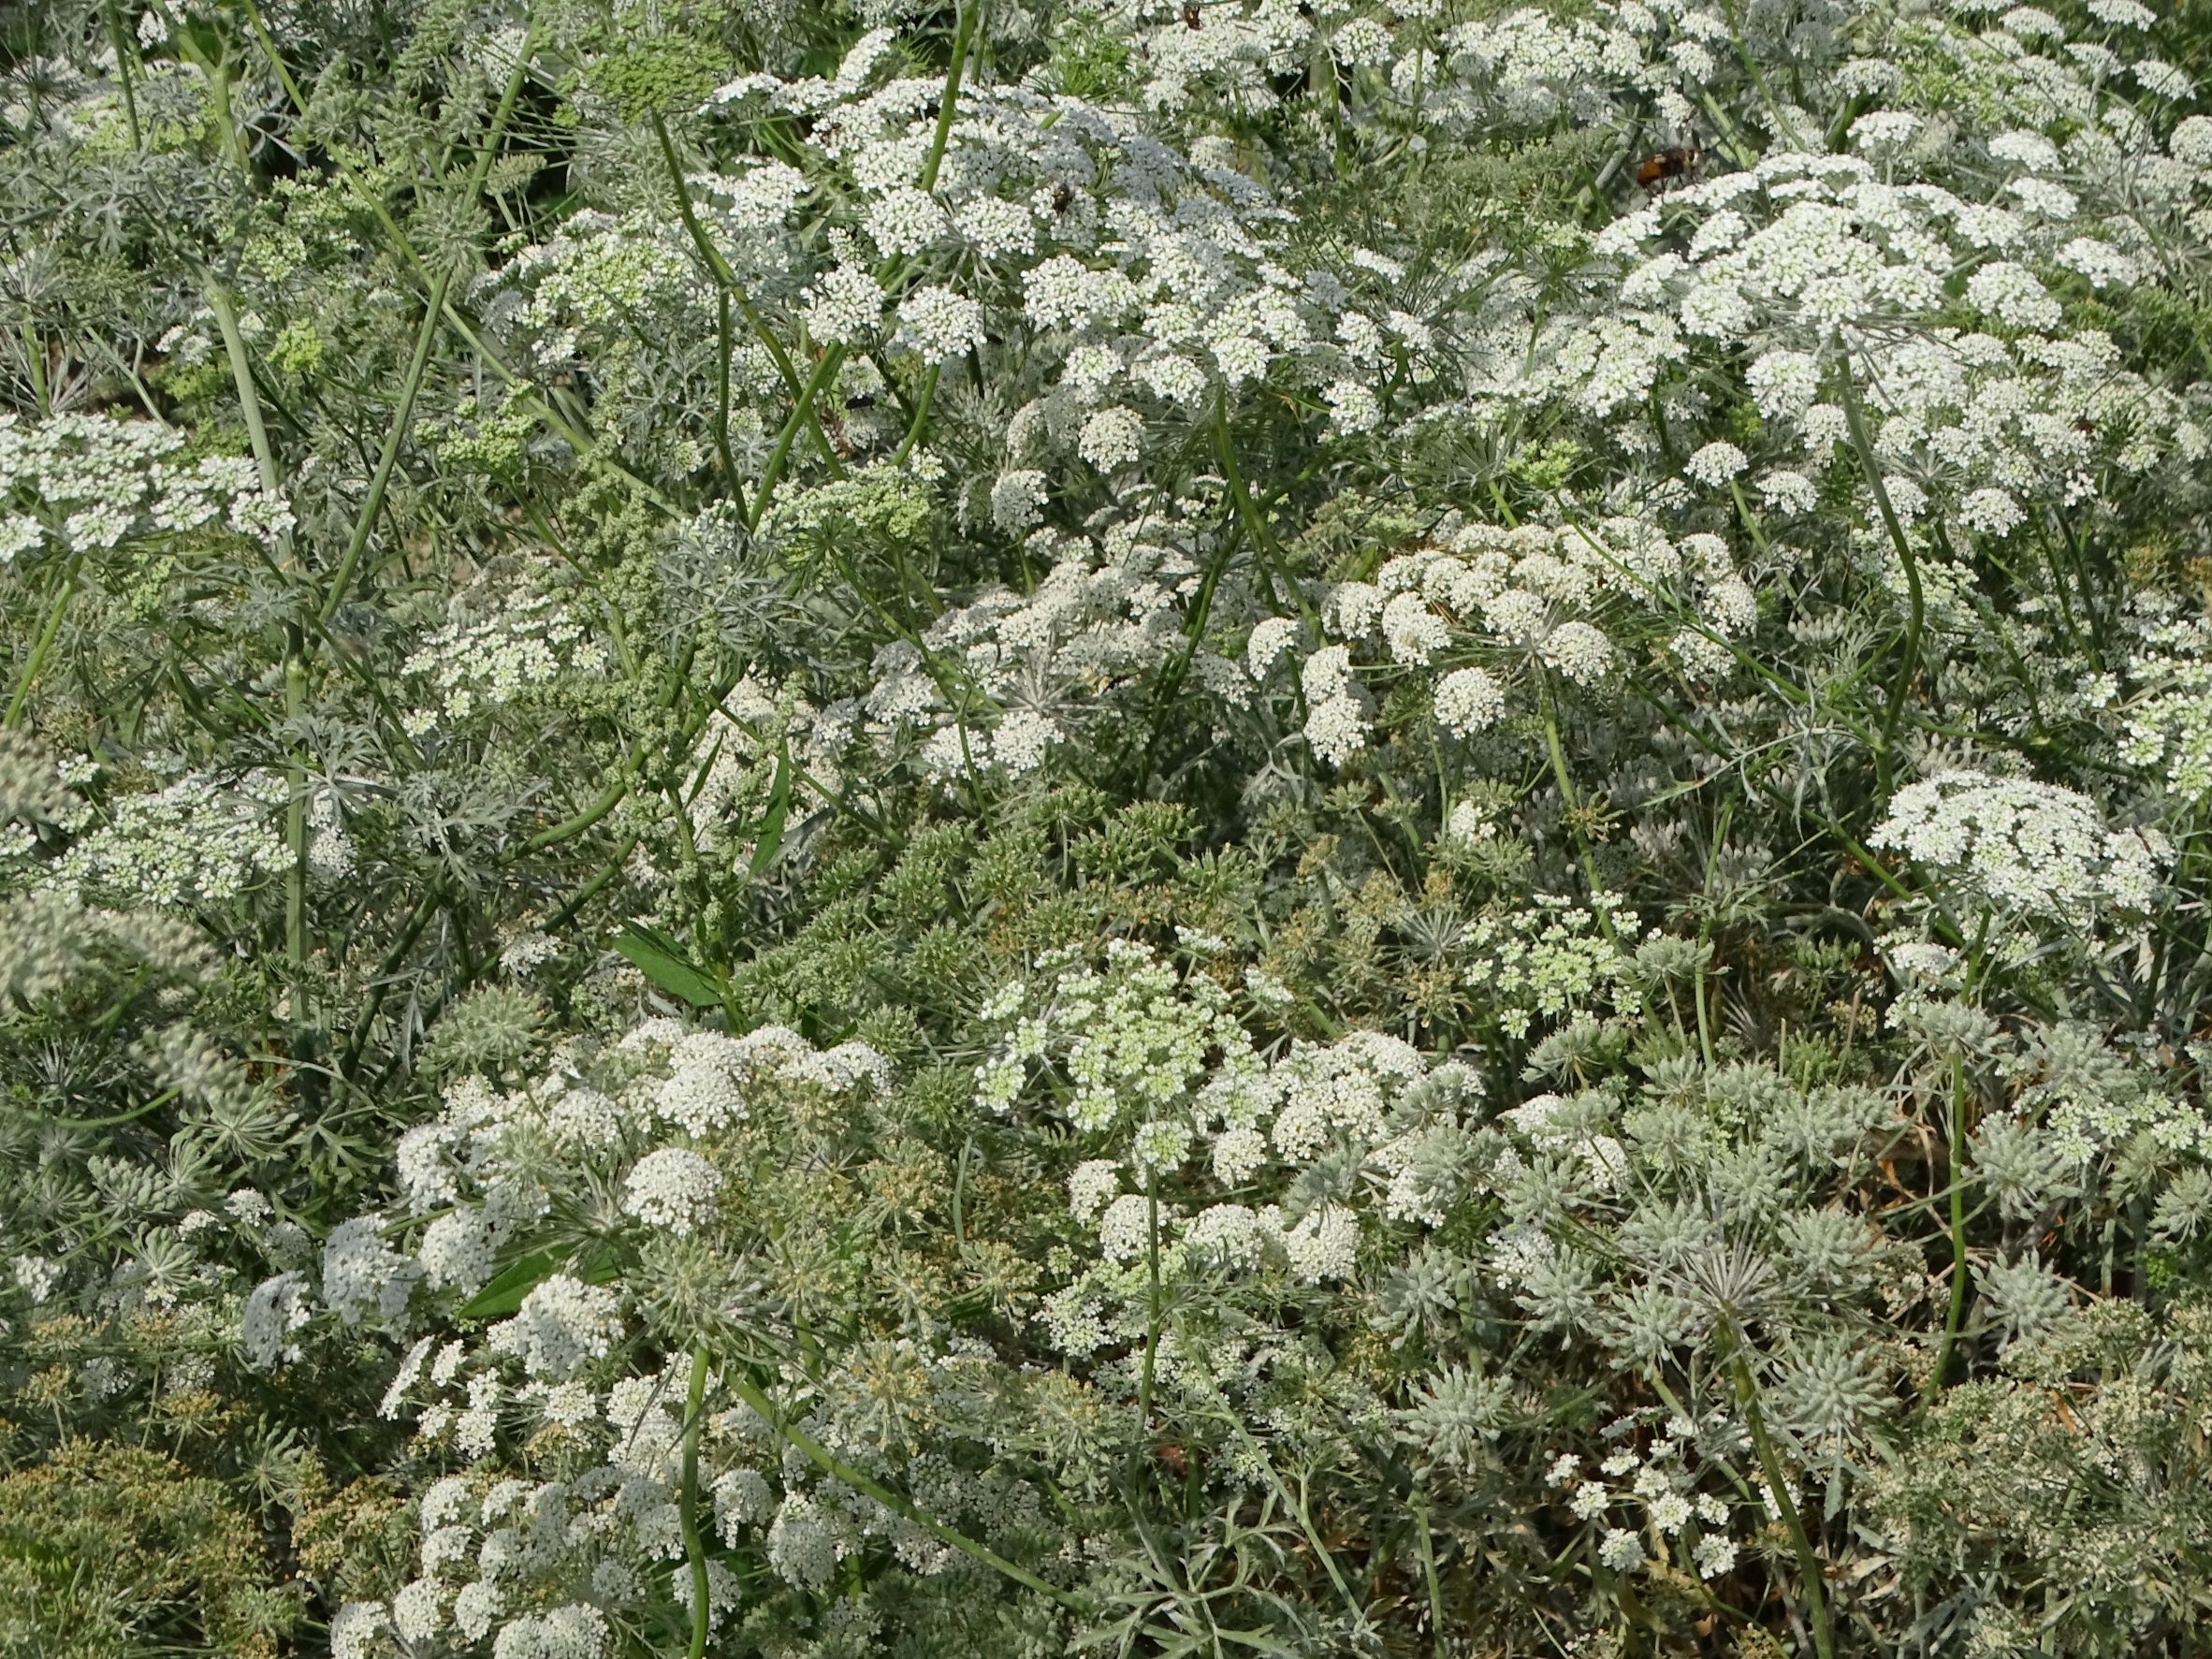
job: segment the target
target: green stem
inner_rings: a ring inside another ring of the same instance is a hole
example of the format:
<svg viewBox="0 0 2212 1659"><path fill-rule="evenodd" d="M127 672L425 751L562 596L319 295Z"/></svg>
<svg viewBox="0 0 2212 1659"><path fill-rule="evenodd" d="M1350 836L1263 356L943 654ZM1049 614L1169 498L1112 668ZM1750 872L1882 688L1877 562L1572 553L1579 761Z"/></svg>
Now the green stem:
<svg viewBox="0 0 2212 1659"><path fill-rule="evenodd" d="M1215 453L1235 510L1253 546L1262 583L1272 606L1276 605L1273 577L1277 547L1238 467L1227 417L1226 396L1217 397L1213 431ZM1301 586L1286 571L1281 574L1293 602L1307 623L1318 626L1315 610Z"/></svg>
<svg viewBox="0 0 2212 1659"><path fill-rule="evenodd" d="M1547 683L1542 690L1541 701L1549 756L1555 782L1563 797L1564 813L1576 845L1594 900L1603 890L1588 841L1579 823L1579 805L1565 761L1563 743L1559 733L1553 699ZM1608 914L1601 910L1597 912L1604 931L1618 946Z"/></svg>
<svg viewBox="0 0 2212 1659"><path fill-rule="evenodd" d="M394 976L436 913L444 895L438 877L433 878L371 981L365 1006L345 1046L339 1069L342 1075L350 1079L365 1052L371 1031Z"/></svg>
<svg viewBox="0 0 2212 1659"><path fill-rule="evenodd" d="M657 111L651 117L653 129L669 172L681 220L717 284L718 402L715 431L716 447L725 481L734 491L737 487L737 474L729 445L729 421L731 396L731 363L734 347L731 327L730 296L735 279L723 256L707 237L695 213L677 153L663 119Z"/></svg>
<svg viewBox="0 0 2212 1659"><path fill-rule="evenodd" d="M206 298L221 334L262 489L273 498L282 495L281 479L260 403L233 298L219 280L207 284ZM280 535L280 550L288 561L291 549L290 532Z"/></svg>
<svg viewBox="0 0 2212 1659"><path fill-rule="evenodd" d="M932 365L926 372L909 429L894 455L894 464L903 464L914 449L924 432L941 372L941 365Z"/></svg>
<svg viewBox="0 0 2212 1659"><path fill-rule="evenodd" d="M973 0L960 7L951 59L931 144L919 177L919 188L925 193L933 193L954 123L960 85L977 25L979 7ZM908 430L895 454L895 462L903 463L921 440L942 370L934 364L928 370Z"/></svg>
<svg viewBox="0 0 2212 1659"><path fill-rule="evenodd" d="M825 349L801 391L794 409L779 433L748 518L748 531L757 531L788 462L792 443L804 424L810 419L815 400L840 370L849 349L841 343Z"/></svg>
<svg viewBox="0 0 2212 1659"><path fill-rule="evenodd" d="M959 87L978 21L978 0L969 0L959 10L952 56L942 95L933 139L919 178L919 188L925 193L933 192L954 122Z"/></svg>
<svg viewBox="0 0 2212 1659"><path fill-rule="evenodd" d="M1085 1613L1090 1610L1082 1597L1041 1578L919 1509L912 1502L843 1461L788 1420L759 1388L739 1375L730 1377L730 1386L779 1438L834 1477L916 1524L952 1547L1071 1611Z"/></svg>
<svg viewBox="0 0 2212 1659"><path fill-rule="evenodd" d="M562 906L548 918L546 929L549 934L556 934L575 921L588 904L616 878L643 837L633 833Z"/></svg>
<svg viewBox="0 0 2212 1659"><path fill-rule="evenodd" d="M221 126L241 174L250 182L253 169L250 156L232 114L230 93L231 82L226 65L220 57L213 61L201 60L201 65L208 73Z"/></svg>
<svg viewBox="0 0 2212 1659"><path fill-rule="evenodd" d="M285 910L285 932L292 1053L295 1058L303 1057L302 1034L307 1022L305 970L308 954L305 918L305 880L307 839L304 760L294 745L290 750L287 772ZM282 499L282 483L232 297L220 281L211 281L206 295L221 333L261 487L271 499ZM284 670L286 720L296 720L304 710L306 684L305 642L298 626L287 626ZM278 554L287 569L294 564L294 546L289 530L278 535Z"/></svg>
<svg viewBox="0 0 2212 1659"><path fill-rule="evenodd" d="M1902 664L1895 679L1874 752L1884 789L1888 788L1890 749L1910 685L1917 671L1925 617L1924 596L1915 557L1890 500L1873 453L1846 352L1842 357L1842 400L1853 444L1876 502L1881 519L1902 564L1908 587L1909 610Z"/></svg>
<svg viewBox="0 0 2212 1659"><path fill-rule="evenodd" d="M561 411L543 389L520 378L487 343L450 299L444 305L444 319L503 385L523 398L532 412L565 440L585 466L607 470L626 481L632 489L669 517L680 517L678 506L615 456L602 451L585 429ZM398 255L427 290L433 278L385 202L383 186L365 179L341 151L330 155L334 167L386 234ZM310 106L306 95L284 64L253 0L239 0L268 62L297 110L304 115Z"/></svg>
<svg viewBox="0 0 2212 1659"><path fill-rule="evenodd" d="M1134 1474L1141 1465L1151 1438L1150 1421L1161 1318L1158 1219L1156 1174L1148 1167L1146 1176L1148 1290L1147 1295L1147 1322L1139 1387L1137 1436L1131 1453L1132 1502L1136 1489Z"/></svg>
<svg viewBox="0 0 2212 1659"><path fill-rule="evenodd" d="M51 395L47 372L45 348L36 332L36 326L27 321L22 325L22 338L36 411L42 420L51 415Z"/></svg>
<svg viewBox="0 0 2212 1659"><path fill-rule="evenodd" d="M1732 497L1740 517L1754 544L1762 553L1770 554L1772 550L1764 534L1756 515L1747 502L1739 480L1733 478L1728 482Z"/></svg>
<svg viewBox="0 0 2212 1659"><path fill-rule="evenodd" d="M308 951L305 918L305 878L307 855L306 772L304 758L294 744L291 749L288 769L286 906L286 950L290 968L292 1021L296 1034L306 1022L304 974ZM304 643L296 626L288 630L288 648L284 681L287 721L297 721L304 709L306 679Z"/></svg>
<svg viewBox="0 0 2212 1659"><path fill-rule="evenodd" d="M825 349L797 398L796 405L778 437L748 518L748 530L758 531L788 462L791 445L798 431L810 421L815 400L841 368L850 349L842 342ZM920 173L919 187L925 192L933 192L954 120L959 87L977 23L977 7L972 3L962 7L932 143Z"/></svg>
<svg viewBox="0 0 2212 1659"><path fill-rule="evenodd" d="M180 1090L172 1086L140 1105L119 1113L93 1118L69 1118L38 1112L17 1105L13 1101L2 1102L8 1110L70 1129L83 1129L114 1127L138 1119L164 1105L178 1096Z"/></svg>
<svg viewBox="0 0 2212 1659"><path fill-rule="evenodd" d="M709 1358L705 1344L694 1345L691 1361L682 1448L682 1478L679 1498L680 1527L691 1578L693 1603L688 1659L703 1659L709 1632L709 1581L706 1560L699 1524L698 1462L705 1391Z"/></svg>
<svg viewBox="0 0 2212 1659"><path fill-rule="evenodd" d="M1426 1496L1417 1490L1412 1496L1411 1507L1416 1522L1432 1623L1433 1650L1436 1659L1443 1659L1447 1652L1444 1614Z"/></svg>
<svg viewBox="0 0 2212 1659"><path fill-rule="evenodd" d="M1951 1061L1951 1091L1949 1132L1950 1239L1952 1253L1952 1281L1945 1324L1930 1380L1930 1396L1945 1387L1945 1378L1962 1325L1969 1282L1969 1267L1967 1259L1964 1165L1966 1093L1962 1062L1956 1055Z"/></svg>
<svg viewBox="0 0 2212 1659"><path fill-rule="evenodd" d="M318 622L327 628L342 603L370 538L392 475L427 367L451 275L450 269L436 276L387 434L347 546L317 613Z"/></svg>
<svg viewBox="0 0 2212 1659"><path fill-rule="evenodd" d="M635 759L633 755L621 778L608 787L589 805L578 812L531 837L522 844L517 856L536 852L572 838L595 825L615 809L629 793L634 781Z"/></svg>
<svg viewBox="0 0 2212 1659"><path fill-rule="evenodd" d="M125 33L121 22L115 0L105 0L103 10L116 61L122 89L127 125L134 151L143 149L143 139L136 98L132 66L135 54L129 49Z"/></svg>
<svg viewBox="0 0 2212 1659"><path fill-rule="evenodd" d="M1744 1353L1744 1335L1730 1322L1732 1347L1730 1366L1739 1403L1772 1499L1787 1529L1799 1567L1808 1615L1818 1659L1833 1659L1833 1638L1824 1587L1824 1577L1759 1405L1756 1386Z"/></svg>
<svg viewBox="0 0 2212 1659"><path fill-rule="evenodd" d="M1706 992L1707 964L1710 959L1711 895L1714 872L1732 816L1733 797L1724 803L1716 818L1715 829L1706 868L1703 895L1706 901L1700 920L1698 945L1705 948L1695 969L1696 976L1694 985L1700 1050L1705 1064L1710 1070L1717 1064L1707 1010Z"/></svg>
<svg viewBox="0 0 2212 1659"><path fill-rule="evenodd" d="M318 612L318 623L327 628L340 608L369 540L407 434L454 275L454 267L449 263L434 277L401 393L349 543ZM473 204L482 193L503 131L526 82L535 39L534 23L522 41L516 62L469 178L462 199Z"/></svg>
<svg viewBox="0 0 2212 1659"><path fill-rule="evenodd" d="M18 723L32 688L54 640L77 583L82 554L80 550L73 553L66 564L43 624L0 722L0 727L13 727Z"/></svg>

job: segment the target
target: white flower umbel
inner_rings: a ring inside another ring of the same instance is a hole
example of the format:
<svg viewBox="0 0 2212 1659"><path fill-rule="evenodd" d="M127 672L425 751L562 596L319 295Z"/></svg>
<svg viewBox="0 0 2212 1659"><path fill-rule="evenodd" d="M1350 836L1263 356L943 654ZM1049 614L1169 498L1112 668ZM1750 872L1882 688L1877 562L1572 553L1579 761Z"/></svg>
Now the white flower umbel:
<svg viewBox="0 0 2212 1659"><path fill-rule="evenodd" d="M2029 780L1955 770L1899 790L1871 838L1873 846L1900 851L1938 880L2009 913L2086 927L2102 910L2146 911L2156 899L2170 853L2156 831L2108 828L2094 803L2070 790Z"/></svg>
<svg viewBox="0 0 2212 1659"><path fill-rule="evenodd" d="M556 1273L531 1289L514 1317L492 1327L488 1339L492 1351L517 1355L530 1376L551 1381L564 1381L588 1360L606 1354L611 1338L620 1328L618 1298L612 1290L587 1285L570 1275Z"/></svg>
<svg viewBox="0 0 2212 1659"><path fill-rule="evenodd" d="M1506 709L1503 690L1490 674L1479 668L1464 668L1448 674L1438 682L1434 695L1434 708L1438 723L1455 735L1467 735L1493 725Z"/></svg>
<svg viewBox="0 0 2212 1659"><path fill-rule="evenodd" d="M665 1147L645 1155L632 1170L625 1184L623 1210L651 1226L662 1228L677 1236L687 1234L712 1214L714 1197L722 1183L720 1173L697 1153L683 1147Z"/></svg>

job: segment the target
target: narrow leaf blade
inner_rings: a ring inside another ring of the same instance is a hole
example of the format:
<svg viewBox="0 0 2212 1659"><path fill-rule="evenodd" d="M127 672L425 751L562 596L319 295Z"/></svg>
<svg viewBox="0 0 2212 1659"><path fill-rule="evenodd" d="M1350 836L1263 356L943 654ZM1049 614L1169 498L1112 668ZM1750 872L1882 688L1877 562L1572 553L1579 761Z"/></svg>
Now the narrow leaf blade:
<svg viewBox="0 0 2212 1659"><path fill-rule="evenodd" d="M774 859L781 846L790 805L790 768L787 757L779 757L768 801L761 821L749 869L752 876L759 877Z"/></svg>
<svg viewBox="0 0 2212 1659"><path fill-rule="evenodd" d="M631 921L614 942L614 949L639 968L654 984L695 1007L712 1007L720 1004L721 995L703 972L685 958L673 941L659 932Z"/></svg>
<svg viewBox="0 0 2212 1659"><path fill-rule="evenodd" d="M459 1310L462 1317L491 1318L515 1314L528 1294L553 1273L557 1259L553 1251L542 1248L526 1253L502 1270Z"/></svg>

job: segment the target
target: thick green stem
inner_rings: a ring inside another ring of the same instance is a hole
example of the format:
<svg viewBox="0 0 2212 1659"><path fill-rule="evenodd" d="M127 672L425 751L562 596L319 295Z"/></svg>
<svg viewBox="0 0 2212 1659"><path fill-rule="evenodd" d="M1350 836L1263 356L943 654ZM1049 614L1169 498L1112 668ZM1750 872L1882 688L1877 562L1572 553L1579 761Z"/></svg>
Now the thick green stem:
<svg viewBox="0 0 2212 1659"><path fill-rule="evenodd" d="M1746 1358L1742 1332L1731 1328L1730 1367L1738 1396L1770 1494L1788 1533L1798 1564L1807 1613L1818 1659L1833 1659L1834 1648L1821 1564L1811 1542L1777 1450L1767 1429L1758 1399L1756 1385Z"/></svg>
<svg viewBox="0 0 2212 1659"><path fill-rule="evenodd" d="M680 1526L691 1584L692 1607L688 1659L703 1659L710 1626L709 1577L699 1521L698 1463L705 1390L708 1367L708 1352L703 1343L693 1346L691 1361L684 1427L679 1509Z"/></svg>
<svg viewBox="0 0 2212 1659"><path fill-rule="evenodd" d="M1943 1389L1962 1325L1970 1277L1966 1248L1966 1214L1964 1171L1966 1092L1962 1061L1955 1055L1951 1063L1948 1167L1950 1192L1949 1214L1952 1258L1952 1282L1944 1329L1930 1378L1930 1395Z"/></svg>
<svg viewBox="0 0 2212 1659"><path fill-rule="evenodd" d="M573 420L539 387L523 380L490 348L449 298L444 306L444 320L502 383L523 399L535 415L543 419L568 443L584 465L606 470L622 478L633 491L669 517L680 517L681 510L656 488L616 457L598 449L587 429ZM331 154L331 164L388 238L396 254L427 290L432 284L430 273L384 200L382 186L366 179L341 152ZM304 115L309 106L307 96L284 64L253 0L239 0L268 62L297 110Z"/></svg>
<svg viewBox="0 0 2212 1659"><path fill-rule="evenodd" d="M1136 1502L1136 1476L1148 1453L1152 1435L1150 1420L1156 1376L1157 1348L1161 1327L1161 1288L1159 1256L1158 1210L1156 1174L1148 1169L1146 1174L1148 1289L1146 1335L1142 1353L1137 1407L1137 1428L1130 1457L1131 1502Z"/></svg>
<svg viewBox="0 0 2212 1659"><path fill-rule="evenodd" d="M344 1048L339 1069L341 1075L350 1079L357 1067L394 975L438 911L444 894L439 879L435 875L389 949L370 983L366 1004Z"/></svg>
<svg viewBox="0 0 2212 1659"><path fill-rule="evenodd" d="M926 372L909 428L894 457L895 463L903 463L913 451L925 430L927 419L941 375L941 365L932 365Z"/></svg>
<svg viewBox="0 0 2212 1659"><path fill-rule="evenodd" d="M1581 812L1566 763L1557 722L1555 705L1549 684L1544 685L1541 701L1550 758L1556 785L1561 792L1565 821L1578 850L1591 895L1592 910L1607 941L1618 953L1626 954L1608 909L1602 901L1604 892L1581 817ZM1647 993L1639 988L1637 994L1646 1021L1655 1021Z"/></svg>
<svg viewBox="0 0 2212 1659"><path fill-rule="evenodd" d="M133 150L143 148L143 138L135 93L134 57L114 0L104 0L103 13L115 56L124 102L127 126Z"/></svg>
<svg viewBox="0 0 2212 1659"><path fill-rule="evenodd" d="M1710 959L1711 902L1714 875L1733 811L1733 798L1724 801L1716 818L1716 824L1706 868L1703 894L1706 903L1701 913L1698 940L1702 952L1695 969L1694 993L1700 1050L1705 1065L1711 1070L1717 1063L1707 1007L1707 966Z"/></svg>
<svg viewBox="0 0 2212 1659"><path fill-rule="evenodd" d="M340 608L369 542L401 447L427 368L451 276L450 268L435 278L400 397L364 500L346 547L318 611L318 621L327 628Z"/></svg>
<svg viewBox="0 0 2212 1659"><path fill-rule="evenodd" d="M953 51L931 146L919 176L919 189L933 193L955 118L959 90L978 20L979 6L972 0L959 10ZM941 373L941 366L932 365L926 373L908 431L895 453L895 462L903 463L921 441Z"/></svg>
<svg viewBox="0 0 2212 1659"><path fill-rule="evenodd" d="M1217 397L1213 433L1215 449L1232 503L1252 546L1263 587L1272 604L1276 604L1272 573L1275 563L1276 544L1258 505L1254 502L1236 460L1224 396ZM1298 582L1286 571L1281 574L1292 602L1308 623L1317 625L1318 620L1311 603Z"/></svg>
<svg viewBox="0 0 2212 1659"><path fill-rule="evenodd" d="M812 420L814 405L821 393L841 369L850 348L841 342L824 350L809 378L800 389L793 414L779 433L748 517L749 530L758 530L788 463L790 448L798 431ZM959 88L977 23L977 7L972 2L961 9L933 139L919 176L919 188L925 192L933 191L949 141L955 116ZM887 280L895 283L899 265L893 265L894 275ZM902 457L911 444L900 450Z"/></svg>
<svg viewBox="0 0 2212 1659"><path fill-rule="evenodd" d="M308 952L305 913L307 840L305 760L295 745L288 752L286 824L285 930L291 1049L294 1059L304 1057L302 1032L309 1019L305 977ZM282 479L261 406L234 299L220 281L210 281L206 296L221 334L262 490L273 500L283 497ZM295 721L304 710L307 678L304 638L299 627L287 627L284 675L286 720ZM293 539L288 530L278 534L279 560L289 570L295 563Z"/></svg>
<svg viewBox="0 0 2212 1659"><path fill-rule="evenodd" d="M202 67L206 69L221 127L240 173L250 181L253 169L250 153L233 118L230 95L231 80L226 63L219 57L211 62L202 60Z"/></svg>
<svg viewBox="0 0 2212 1659"><path fill-rule="evenodd" d="M729 445L732 342L730 295L735 284L734 273L699 222L691 203L681 166L664 121L656 111L650 120L668 169L681 220L715 281L717 289L718 400L715 431L716 447L726 486L735 491L738 476Z"/></svg>
<svg viewBox="0 0 2212 1659"><path fill-rule="evenodd" d="M778 437L748 518L748 529L757 531L787 464L792 443L804 424L811 418L814 404L823 388L835 378L846 358L848 348L841 343L825 349L800 394L795 407Z"/></svg>
<svg viewBox="0 0 2212 1659"><path fill-rule="evenodd" d="M1448 1651L1445 1630L1445 1617L1426 1496L1418 1490L1413 1493L1411 1508L1416 1521L1432 1625L1432 1644L1435 1659L1443 1659Z"/></svg>
<svg viewBox="0 0 2212 1659"><path fill-rule="evenodd" d="M959 88L978 21L979 0L970 0L959 9L952 55L931 146L919 177L919 189L933 193L955 117Z"/></svg>
<svg viewBox="0 0 2212 1659"><path fill-rule="evenodd" d="M262 489L272 498L282 497L282 481L259 400L233 298L219 280L207 284L206 298L224 342L227 360ZM290 563L292 538L288 530L279 535L279 554Z"/></svg>
<svg viewBox="0 0 2212 1659"><path fill-rule="evenodd" d="M731 368L734 344L730 308L734 301L770 357L788 390L797 399L802 386L789 355L747 296L733 269L706 233L691 200L678 158L663 120L657 114L652 117L654 129L670 174L682 222L716 284L719 353L717 446L730 489L736 490L736 473L727 440L731 403ZM809 432L833 476L841 473L841 467L818 418L808 422Z"/></svg>

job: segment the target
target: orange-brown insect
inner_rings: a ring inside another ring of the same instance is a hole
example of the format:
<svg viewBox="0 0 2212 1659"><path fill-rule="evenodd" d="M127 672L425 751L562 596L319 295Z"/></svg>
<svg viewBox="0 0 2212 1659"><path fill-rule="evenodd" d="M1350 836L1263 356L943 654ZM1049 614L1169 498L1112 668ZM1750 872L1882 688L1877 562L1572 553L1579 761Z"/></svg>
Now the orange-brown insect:
<svg viewBox="0 0 2212 1659"><path fill-rule="evenodd" d="M1700 153L1694 145L1686 143L1661 152L1643 160L1637 168L1636 181L1644 190L1655 192L1667 181L1687 178L1695 171Z"/></svg>
<svg viewBox="0 0 2212 1659"><path fill-rule="evenodd" d="M1181 1445L1170 1442L1156 1447L1154 1455L1157 1462L1177 1477L1185 1477L1188 1466L1187 1450Z"/></svg>

